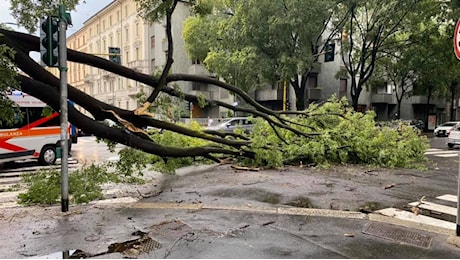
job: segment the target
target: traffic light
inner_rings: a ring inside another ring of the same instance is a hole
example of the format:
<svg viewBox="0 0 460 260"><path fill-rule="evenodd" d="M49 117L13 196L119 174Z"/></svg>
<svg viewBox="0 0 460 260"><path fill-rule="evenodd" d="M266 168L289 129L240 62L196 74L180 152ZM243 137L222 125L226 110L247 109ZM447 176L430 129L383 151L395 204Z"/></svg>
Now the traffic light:
<svg viewBox="0 0 460 260"><path fill-rule="evenodd" d="M40 21L40 29L41 27L40 36L40 48L41 58L43 62L47 65L51 67L59 67L59 27L58 25L59 21L58 17L49 16L46 18L42 18Z"/></svg>
<svg viewBox="0 0 460 260"><path fill-rule="evenodd" d="M289 110L287 111L291 110L291 104L288 99L286 102L286 110Z"/></svg>
<svg viewBox="0 0 460 260"><path fill-rule="evenodd" d="M326 45L325 56L324 60L325 62L334 61L335 48L335 44L333 43L331 43Z"/></svg>
<svg viewBox="0 0 460 260"><path fill-rule="evenodd" d="M108 47L109 56L109 60L115 63L120 65L121 64L120 49L121 48L115 47Z"/></svg>

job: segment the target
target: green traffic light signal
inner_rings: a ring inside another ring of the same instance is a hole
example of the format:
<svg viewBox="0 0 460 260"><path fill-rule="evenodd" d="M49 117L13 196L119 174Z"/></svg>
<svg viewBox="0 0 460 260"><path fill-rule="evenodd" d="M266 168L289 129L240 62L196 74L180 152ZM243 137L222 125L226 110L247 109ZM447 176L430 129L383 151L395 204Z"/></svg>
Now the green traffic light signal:
<svg viewBox="0 0 460 260"><path fill-rule="evenodd" d="M47 65L51 67L59 67L58 57L59 51L58 52L59 44L59 25L58 27L59 17L48 16L50 17L40 19L41 24L40 29L41 27L40 38L40 49L42 61Z"/></svg>
<svg viewBox="0 0 460 260"><path fill-rule="evenodd" d="M108 47L109 56L109 60L117 64L121 64L120 49L121 48L115 47Z"/></svg>

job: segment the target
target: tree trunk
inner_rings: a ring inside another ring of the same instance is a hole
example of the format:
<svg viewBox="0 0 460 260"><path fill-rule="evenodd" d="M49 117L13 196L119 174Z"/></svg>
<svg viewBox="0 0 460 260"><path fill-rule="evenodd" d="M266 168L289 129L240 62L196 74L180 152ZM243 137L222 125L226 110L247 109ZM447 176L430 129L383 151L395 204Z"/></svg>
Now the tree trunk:
<svg viewBox="0 0 460 260"><path fill-rule="evenodd" d="M301 83L300 86L294 87L294 89L296 97L296 106L297 110L303 110L307 107L305 94L306 90L305 85L303 87Z"/></svg>
<svg viewBox="0 0 460 260"><path fill-rule="evenodd" d="M355 111L357 111L358 107L358 102L360 94L362 90L362 87L357 85L356 81L354 80L352 80L351 90L352 106Z"/></svg>

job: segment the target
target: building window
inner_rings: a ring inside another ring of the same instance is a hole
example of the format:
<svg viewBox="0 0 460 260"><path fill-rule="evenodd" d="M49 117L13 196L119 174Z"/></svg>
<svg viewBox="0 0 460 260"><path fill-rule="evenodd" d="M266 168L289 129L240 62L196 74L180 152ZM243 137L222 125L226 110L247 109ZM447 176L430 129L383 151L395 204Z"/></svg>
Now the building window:
<svg viewBox="0 0 460 260"><path fill-rule="evenodd" d="M129 53L127 50L125 53L125 64L128 64L129 60L128 57Z"/></svg>
<svg viewBox="0 0 460 260"><path fill-rule="evenodd" d="M117 32L117 45L120 46L121 44L121 33L119 32Z"/></svg>
<svg viewBox="0 0 460 260"><path fill-rule="evenodd" d="M139 27L139 23L136 23L135 27L136 29L136 36L138 37L140 34Z"/></svg>
<svg viewBox="0 0 460 260"><path fill-rule="evenodd" d="M129 31L128 28L125 28L125 41L128 41L129 40L128 33L129 35Z"/></svg>
<svg viewBox="0 0 460 260"><path fill-rule="evenodd" d="M116 12L117 22L120 22L120 15L119 11Z"/></svg>
<svg viewBox="0 0 460 260"><path fill-rule="evenodd" d="M334 61L335 49L335 44L333 43L331 43L326 45L324 60L326 62Z"/></svg>
<svg viewBox="0 0 460 260"><path fill-rule="evenodd" d="M347 79L340 79L340 84L339 91L342 92L346 92L347 90Z"/></svg>
<svg viewBox="0 0 460 260"><path fill-rule="evenodd" d="M128 5L125 5L125 19L128 15Z"/></svg>
<svg viewBox="0 0 460 260"><path fill-rule="evenodd" d="M206 91L208 90L207 85L208 84L197 82L192 82L192 90L197 91Z"/></svg>
<svg viewBox="0 0 460 260"><path fill-rule="evenodd" d="M155 36L151 36L151 48L155 48Z"/></svg>
<svg viewBox="0 0 460 260"><path fill-rule="evenodd" d="M109 26L112 26L112 15L110 15L109 18Z"/></svg>
<svg viewBox="0 0 460 260"><path fill-rule="evenodd" d="M358 105L357 108L357 112L365 112L366 110L366 105Z"/></svg>
<svg viewBox="0 0 460 260"><path fill-rule="evenodd" d="M135 50L136 54L136 60L140 60L140 50L137 46Z"/></svg>
<svg viewBox="0 0 460 260"><path fill-rule="evenodd" d="M317 83L318 79L317 78L317 74L312 74L308 76L307 87L308 88L316 88L318 86Z"/></svg>
<svg viewBox="0 0 460 260"><path fill-rule="evenodd" d="M104 19L102 22L102 29L104 32L106 28L106 24Z"/></svg>

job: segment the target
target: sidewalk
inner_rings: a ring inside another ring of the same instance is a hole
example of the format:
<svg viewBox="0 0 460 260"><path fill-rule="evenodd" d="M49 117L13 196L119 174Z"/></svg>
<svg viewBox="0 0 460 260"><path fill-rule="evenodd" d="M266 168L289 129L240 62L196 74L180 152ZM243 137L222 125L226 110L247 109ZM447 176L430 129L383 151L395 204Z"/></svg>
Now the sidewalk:
<svg viewBox="0 0 460 260"><path fill-rule="evenodd" d="M75 254L74 249L82 250L85 256L93 258L119 258L123 257L142 258L460 258L460 249L447 242L449 230L433 229L377 214L360 213L368 206L379 204L380 208L401 207L424 193L432 197L427 187L433 188L433 192L440 193L449 191L457 184L431 183L423 173L412 170L373 170L360 167L337 167L325 169L289 167L281 170L259 171L239 171L224 165L182 169L176 176L164 176L153 181L148 192L145 188L141 193L154 195L141 199L132 192L119 191L114 199L78 206L71 205L69 214L60 212L60 207L17 207L0 209L0 231L5 238L0 249L0 258L37 258L43 256L62 258L62 253ZM382 188L389 183L396 184L392 189Z"/></svg>

